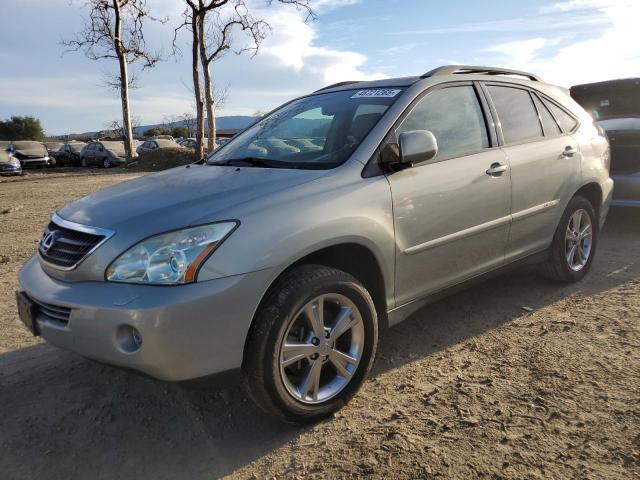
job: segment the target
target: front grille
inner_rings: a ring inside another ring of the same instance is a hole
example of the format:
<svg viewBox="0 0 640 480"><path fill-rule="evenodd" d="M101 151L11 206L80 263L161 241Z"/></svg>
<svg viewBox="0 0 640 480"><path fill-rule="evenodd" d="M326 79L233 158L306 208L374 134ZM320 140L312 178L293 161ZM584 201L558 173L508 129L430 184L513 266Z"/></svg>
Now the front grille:
<svg viewBox="0 0 640 480"><path fill-rule="evenodd" d="M42 302L41 302L32 298L30 299L38 306L37 311L38 318L54 325L63 327L68 325L71 312L71 309L66 307L58 306Z"/></svg>
<svg viewBox="0 0 640 480"><path fill-rule="evenodd" d="M55 266L63 268L72 268L83 260L106 236L78 231L63 227L51 221L45 230L38 249L41 256L45 261Z"/></svg>

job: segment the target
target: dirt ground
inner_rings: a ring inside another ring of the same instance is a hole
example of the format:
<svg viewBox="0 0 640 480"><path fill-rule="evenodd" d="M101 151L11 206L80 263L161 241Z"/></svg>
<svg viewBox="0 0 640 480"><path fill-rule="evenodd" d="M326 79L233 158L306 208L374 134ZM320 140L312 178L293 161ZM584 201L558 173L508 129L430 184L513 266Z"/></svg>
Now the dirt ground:
<svg viewBox="0 0 640 480"><path fill-rule="evenodd" d="M254 407L239 388L209 393L160 382L86 360L33 339L19 322L13 297L20 265L35 251L41 231L53 211L72 199L135 175L67 170L32 174L17 179L0 179L0 303L0 479L135 479L288 478L343 478L366 476L378 478L559 478L628 479L640 477L640 212L613 211L603 232L593 271L582 283L569 286L550 283L537 277L531 269L520 269L428 306L394 329L382 341L374 372L355 399L332 419L304 428L276 423Z"/></svg>

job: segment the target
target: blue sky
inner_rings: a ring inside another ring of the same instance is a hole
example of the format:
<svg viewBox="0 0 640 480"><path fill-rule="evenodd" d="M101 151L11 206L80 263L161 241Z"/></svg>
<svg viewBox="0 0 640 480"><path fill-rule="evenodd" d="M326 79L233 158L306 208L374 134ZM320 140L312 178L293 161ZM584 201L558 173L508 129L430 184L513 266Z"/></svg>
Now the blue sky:
<svg viewBox="0 0 640 480"><path fill-rule="evenodd" d="M572 84L640 75L640 44L637 33L640 5L639 0L494 0L489 2L454 0L315 0L318 19L305 23L305 13L286 6L266 4L265 0L250 0L255 15L266 19L273 28L257 57L229 54L213 66L216 84L228 88L228 99L219 115L247 114L272 108L288 99L336 81L421 74L440 64L458 63L504 66L534 71L548 81L568 87ZM118 93L104 87L104 73L115 72L118 64L111 61L90 62L77 52L63 55L59 40L80 30L85 9L83 0L2 0L3 27L0 34L0 118L26 114L40 117L48 134L99 130L120 116ZM161 122L162 117L193 110L188 44L186 31L179 40L186 55L166 61L139 75L139 88L131 93L132 113L144 124ZM154 14L170 18L166 25L150 24L147 29L148 44L170 53L173 28L181 22L182 0L147 0Z"/></svg>

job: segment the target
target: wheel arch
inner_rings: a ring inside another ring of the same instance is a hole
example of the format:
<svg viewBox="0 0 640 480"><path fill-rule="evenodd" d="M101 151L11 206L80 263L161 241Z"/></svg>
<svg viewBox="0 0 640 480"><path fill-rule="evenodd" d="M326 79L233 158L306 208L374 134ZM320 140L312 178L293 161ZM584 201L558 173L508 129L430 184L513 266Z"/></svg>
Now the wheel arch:
<svg viewBox="0 0 640 480"><path fill-rule="evenodd" d="M247 330L247 337L245 341L245 345L257 314L274 285L293 268L301 265L312 264L335 268L350 274L360 281L372 296L378 316L379 332L385 331L388 326L387 315L388 306L387 290L389 279L385 280L380 260L370 248L361 243L350 240L346 240L340 243L319 246L301 254L278 272L265 290L255 311L254 316Z"/></svg>
<svg viewBox="0 0 640 480"><path fill-rule="evenodd" d="M600 212L602 207L603 197L603 193L601 187L598 183L594 182L589 182L580 187L575 193L572 197L580 196L585 197L592 205L596 214L596 219L600 220Z"/></svg>

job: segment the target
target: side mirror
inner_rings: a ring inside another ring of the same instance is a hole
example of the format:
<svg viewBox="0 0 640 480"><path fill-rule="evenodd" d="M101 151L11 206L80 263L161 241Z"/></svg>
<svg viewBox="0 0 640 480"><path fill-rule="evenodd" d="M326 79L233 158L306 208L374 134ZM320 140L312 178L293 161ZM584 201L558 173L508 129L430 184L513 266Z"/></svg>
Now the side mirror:
<svg viewBox="0 0 640 480"><path fill-rule="evenodd" d="M438 150L437 141L433 133L427 130L416 130L401 133L399 137L399 160L400 164L408 166L416 166L433 159L436 155Z"/></svg>

